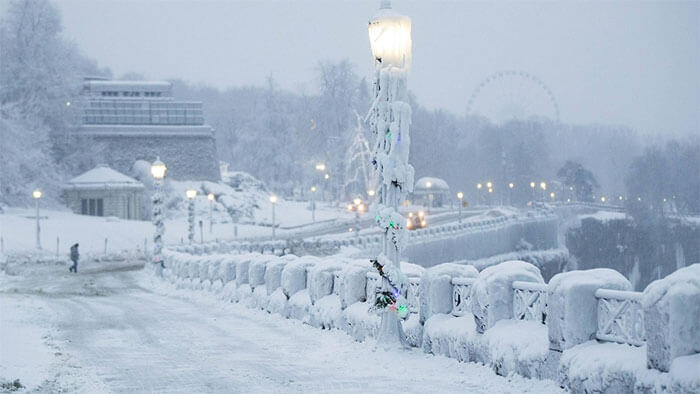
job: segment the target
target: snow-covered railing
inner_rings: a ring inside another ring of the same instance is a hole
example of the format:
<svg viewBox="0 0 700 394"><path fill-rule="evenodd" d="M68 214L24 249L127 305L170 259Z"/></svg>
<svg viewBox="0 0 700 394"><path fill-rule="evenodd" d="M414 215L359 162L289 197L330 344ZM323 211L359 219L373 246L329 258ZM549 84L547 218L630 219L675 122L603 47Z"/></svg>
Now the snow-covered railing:
<svg viewBox="0 0 700 394"><path fill-rule="evenodd" d="M518 281L514 281L512 285L514 290L513 297L513 315L515 320L530 320L539 322L545 325L546 317L547 284L542 283Z"/></svg>
<svg viewBox="0 0 700 394"><path fill-rule="evenodd" d="M607 289L599 289L594 293L598 301L598 316L596 336L599 340L629 344L637 346L643 345L645 340L644 319L643 312L640 302L643 294L639 292L613 290Z"/></svg>
<svg viewBox="0 0 700 394"><path fill-rule="evenodd" d="M343 279L342 275L340 271L336 271L334 274L333 287L332 294L336 295L340 297L342 296Z"/></svg>
<svg viewBox="0 0 700 394"><path fill-rule="evenodd" d="M379 290L381 285L380 278L379 274L372 272L368 272L366 275L367 280L366 285L366 299L368 303L373 303L375 299L376 295Z"/></svg>
<svg viewBox="0 0 700 394"><path fill-rule="evenodd" d="M420 303L419 299L420 295L420 277L409 277L409 286L407 292L407 297L408 308L411 313L418 313L419 311Z"/></svg>
<svg viewBox="0 0 700 394"><path fill-rule="evenodd" d="M471 288L475 280L474 278L465 278L457 277L452 279L453 290L452 295L452 302L453 306L452 311L452 315L457 316L462 316L471 313L470 305L471 305L470 299L471 295Z"/></svg>

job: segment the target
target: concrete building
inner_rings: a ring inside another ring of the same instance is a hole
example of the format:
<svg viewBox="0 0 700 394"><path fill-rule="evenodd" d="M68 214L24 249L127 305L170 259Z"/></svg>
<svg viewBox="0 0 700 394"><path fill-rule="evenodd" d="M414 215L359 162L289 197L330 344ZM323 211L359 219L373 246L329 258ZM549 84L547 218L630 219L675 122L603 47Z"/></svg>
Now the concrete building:
<svg viewBox="0 0 700 394"><path fill-rule="evenodd" d="M70 180L62 189L65 202L72 211L78 214L97 216L112 216L124 219L142 219L141 205L144 193L144 185L140 182L106 166L99 166Z"/></svg>
<svg viewBox="0 0 700 394"><path fill-rule="evenodd" d="M172 97L172 83L164 81L124 81L97 79L86 79L81 97L69 106L83 122L75 132L76 136L87 137L94 143L103 145L105 153L104 162L119 171L130 174L136 160L144 160L150 163L158 157L168 166L168 177L183 180L205 180L216 181L220 179L213 129L205 124L201 102L177 101Z"/></svg>

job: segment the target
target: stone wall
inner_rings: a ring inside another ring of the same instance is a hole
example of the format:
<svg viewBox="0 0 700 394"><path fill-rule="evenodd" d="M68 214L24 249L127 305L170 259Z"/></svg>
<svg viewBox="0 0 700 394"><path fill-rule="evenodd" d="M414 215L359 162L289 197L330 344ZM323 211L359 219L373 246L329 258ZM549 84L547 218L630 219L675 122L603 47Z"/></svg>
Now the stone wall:
<svg viewBox="0 0 700 394"><path fill-rule="evenodd" d="M89 137L95 142L105 146L105 158L106 164L120 172L131 175L133 165L137 160L154 161L157 156L167 165L167 177L180 180L202 180L219 181L220 175L214 136L211 132L199 133L169 133L162 135L147 132L141 133L132 132L123 134L115 133L90 133Z"/></svg>

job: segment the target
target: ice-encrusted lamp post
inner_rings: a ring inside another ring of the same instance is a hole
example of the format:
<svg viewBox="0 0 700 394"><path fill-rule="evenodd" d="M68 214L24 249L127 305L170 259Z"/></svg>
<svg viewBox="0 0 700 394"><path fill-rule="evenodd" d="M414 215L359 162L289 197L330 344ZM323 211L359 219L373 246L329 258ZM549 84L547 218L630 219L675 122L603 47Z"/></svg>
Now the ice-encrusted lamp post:
<svg viewBox="0 0 700 394"><path fill-rule="evenodd" d="M36 247L39 251L41 249L40 234L40 199L42 196L42 192L38 189L33 191L32 195L36 202Z"/></svg>
<svg viewBox="0 0 700 394"><path fill-rule="evenodd" d="M194 200L197 195L197 191L194 189L186 189L186 196L188 199L188 239L190 244L194 243L195 231L195 213Z"/></svg>
<svg viewBox="0 0 700 394"><path fill-rule="evenodd" d="M162 189L164 176L167 168L163 162L157 157L151 166L151 174L154 179L154 193L152 197L152 221L155 227L155 231L153 239L154 245L152 259L156 273L161 274L164 267L162 251L163 244L164 224L164 195Z"/></svg>
<svg viewBox="0 0 700 394"><path fill-rule="evenodd" d="M398 212L398 207L405 199L406 193L412 190L415 169L408 163L410 141L409 128L411 120L411 109L408 103L407 84L407 75L411 59L411 20L391 9L390 0L380 2L380 9L369 21L369 38L375 67L374 98L368 116L371 131L375 139L372 162L380 180L373 209L377 223L384 233L381 252L374 264L383 279L381 289L376 297L374 307L381 313L381 323L377 338L377 346L387 349L408 347L400 319L408 315L405 296L407 281L400 268L399 257L407 239L404 217Z"/></svg>

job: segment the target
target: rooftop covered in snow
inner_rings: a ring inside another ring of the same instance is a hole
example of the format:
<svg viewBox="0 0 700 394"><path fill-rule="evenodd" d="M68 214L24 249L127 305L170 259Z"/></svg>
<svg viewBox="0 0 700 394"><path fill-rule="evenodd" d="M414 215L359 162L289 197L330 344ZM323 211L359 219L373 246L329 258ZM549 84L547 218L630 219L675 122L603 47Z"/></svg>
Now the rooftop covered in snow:
<svg viewBox="0 0 700 394"><path fill-rule="evenodd" d="M144 189L144 187L142 183L107 166L102 165L94 168L70 180L64 185L64 189L91 189L114 188Z"/></svg>

